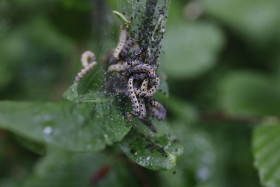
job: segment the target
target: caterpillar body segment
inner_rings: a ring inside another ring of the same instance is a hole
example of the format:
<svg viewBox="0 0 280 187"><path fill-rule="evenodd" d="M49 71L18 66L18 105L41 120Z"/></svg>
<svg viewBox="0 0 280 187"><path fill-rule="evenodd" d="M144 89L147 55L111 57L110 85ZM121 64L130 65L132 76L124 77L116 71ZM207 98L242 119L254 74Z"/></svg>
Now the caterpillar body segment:
<svg viewBox="0 0 280 187"><path fill-rule="evenodd" d="M110 72L112 71L119 72L128 70L130 68L140 64L141 62L136 60L135 61L127 62L119 61L118 63L110 65L108 68L109 73Z"/></svg>
<svg viewBox="0 0 280 187"><path fill-rule="evenodd" d="M97 63L96 60L95 54L90 51L86 51L82 54L81 59L82 66L85 67L79 72L75 78L75 82L74 80L75 83L81 82L79 81L89 72L94 68Z"/></svg>
<svg viewBox="0 0 280 187"><path fill-rule="evenodd" d="M146 94L145 95L146 97L150 97L154 95L157 91L159 87L160 83L160 81L159 77L157 77L151 81L152 86L150 87L152 88L148 89Z"/></svg>
<svg viewBox="0 0 280 187"><path fill-rule="evenodd" d="M132 104L133 112L134 115L138 115L139 113L139 102L136 95L134 91L133 84L133 77L130 77L128 81L127 90L127 94L130 99Z"/></svg>
<svg viewBox="0 0 280 187"><path fill-rule="evenodd" d="M127 31L125 30L121 30L120 34L119 43L118 43L116 48L114 49L113 56L115 59L119 59L119 56L121 52L125 46L127 38Z"/></svg>
<svg viewBox="0 0 280 187"><path fill-rule="evenodd" d="M139 101L140 112L139 110L140 114L139 112L139 118L142 119L144 119L146 117L147 113L145 103L144 98L140 98L138 99Z"/></svg>
<svg viewBox="0 0 280 187"><path fill-rule="evenodd" d="M113 71L117 72L124 71L128 68L127 67L123 61L119 61L117 64L113 64L108 67L108 71L110 72Z"/></svg>
<svg viewBox="0 0 280 187"><path fill-rule="evenodd" d="M82 65L83 67L87 67L90 63L95 62L96 62L96 58L94 53L90 51L86 51L81 55L81 59Z"/></svg>
<svg viewBox="0 0 280 187"><path fill-rule="evenodd" d="M148 76L146 73L135 73L133 76L134 80L143 80L149 77Z"/></svg>
<svg viewBox="0 0 280 187"><path fill-rule="evenodd" d="M130 69L129 68L129 73L146 73L148 74L150 78L154 78L156 76L155 71L152 67L153 66L151 66L147 64L140 64L136 66Z"/></svg>
<svg viewBox="0 0 280 187"><path fill-rule="evenodd" d="M159 120L164 120L166 117L166 111L162 104L158 103L160 102L154 100L150 100L151 109L152 115L158 119Z"/></svg>
<svg viewBox="0 0 280 187"><path fill-rule="evenodd" d="M80 71L75 78L75 82L78 83L86 74L92 70L97 63L95 62L93 62L87 66Z"/></svg>

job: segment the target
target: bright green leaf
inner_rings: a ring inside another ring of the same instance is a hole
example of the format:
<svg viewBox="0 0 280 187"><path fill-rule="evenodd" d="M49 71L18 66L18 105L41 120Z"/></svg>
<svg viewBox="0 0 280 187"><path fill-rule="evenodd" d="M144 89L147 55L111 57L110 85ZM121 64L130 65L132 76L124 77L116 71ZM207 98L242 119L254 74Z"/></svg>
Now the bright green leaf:
<svg viewBox="0 0 280 187"><path fill-rule="evenodd" d="M279 150L280 144L280 126L279 122L277 122L270 125L263 125L256 128L254 133L253 140L253 152L255 160L255 165L259 172L259 174L261 181L264 186L271 187L276 187L280 186L280 148Z"/></svg>
<svg viewBox="0 0 280 187"><path fill-rule="evenodd" d="M123 117L115 108L112 102L77 103L78 104L65 102L59 103L43 103L21 102L0 102L0 128L6 129L30 139L59 147L72 151L98 151L102 149L107 145L112 145L114 142L119 141L127 134L130 128L126 123Z"/></svg>

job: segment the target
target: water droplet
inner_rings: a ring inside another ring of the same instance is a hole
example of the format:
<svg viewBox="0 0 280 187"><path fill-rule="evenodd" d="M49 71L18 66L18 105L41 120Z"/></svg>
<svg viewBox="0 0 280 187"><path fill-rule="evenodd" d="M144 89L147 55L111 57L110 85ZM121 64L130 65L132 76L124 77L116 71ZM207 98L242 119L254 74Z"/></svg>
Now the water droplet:
<svg viewBox="0 0 280 187"><path fill-rule="evenodd" d="M148 159L145 160L149 161L151 157L150 156L146 158Z"/></svg>
<svg viewBox="0 0 280 187"><path fill-rule="evenodd" d="M43 133L47 135L51 134L53 129L51 128L53 127L47 126L43 129Z"/></svg>

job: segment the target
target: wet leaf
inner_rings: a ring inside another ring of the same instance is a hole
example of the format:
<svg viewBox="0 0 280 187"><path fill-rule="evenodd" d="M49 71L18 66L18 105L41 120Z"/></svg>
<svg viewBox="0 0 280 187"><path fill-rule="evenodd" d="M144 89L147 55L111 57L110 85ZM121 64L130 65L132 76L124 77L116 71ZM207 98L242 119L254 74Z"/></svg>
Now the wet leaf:
<svg viewBox="0 0 280 187"><path fill-rule="evenodd" d="M122 115L117 111L112 102L104 102L78 103L80 104L66 102L56 103L43 103L21 102L15 102L8 101L4 102L0 102L0 128L6 129L30 139L47 144L48 144L72 151L98 151L103 149L107 145L111 145L115 142L120 141L128 132L131 128L126 124Z"/></svg>
<svg viewBox="0 0 280 187"><path fill-rule="evenodd" d="M255 161L255 165L259 172L260 179L263 185L269 187L273 187L280 186L280 177L279 179L280 173L280 152L279 148L280 144L280 125L279 121L274 123L269 124L271 125L263 125L256 128L254 132L253 141L253 152Z"/></svg>
<svg viewBox="0 0 280 187"><path fill-rule="evenodd" d="M165 71L170 77L175 78L185 78L194 77L199 75L210 69L215 65L217 58L218 53L221 49L224 39L220 29L214 25L204 22L199 22L195 23L181 23L177 25L172 25L166 34L166 38L164 44L164 48L167 52L163 58L163 66Z"/></svg>
<svg viewBox="0 0 280 187"><path fill-rule="evenodd" d="M58 187L65 186L74 187L79 186L84 187L97 185L101 187L110 186L115 186L119 187L126 186L138 186L136 178L133 177L129 169L125 167L124 163L119 160L110 158L109 156L104 154L80 153L70 154L66 152L62 152L57 150L51 150L36 166L34 173L24 184L25 187ZM120 180L123 176L126 180Z"/></svg>
<svg viewBox="0 0 280 187"><path fill-rule="evenodd" d="M142 124L136 124L140 126L138 130L135 127L120 143L120 147L125 154L133 161L140 165L149 169L156 170L167 170L173 168L176 164L177 157L182 154L183 150L178 140L172 136L170 131L164 122L156 122L152 122L154 123L158 133L154 133L149 130L144 130L140 128L145 126Z"/></svg>
<svg viewBox="0 0 280 187"><path fill-rule="evenodd" d="M255 115L259 116L266 115L279 115L280 107L280 89L276 85L278 84L273 84L273 79L268 78L256 73L244 72L237 72L231 74L222 81L221 88L221 103L227 112L231 114L238 115Z"/></svg>

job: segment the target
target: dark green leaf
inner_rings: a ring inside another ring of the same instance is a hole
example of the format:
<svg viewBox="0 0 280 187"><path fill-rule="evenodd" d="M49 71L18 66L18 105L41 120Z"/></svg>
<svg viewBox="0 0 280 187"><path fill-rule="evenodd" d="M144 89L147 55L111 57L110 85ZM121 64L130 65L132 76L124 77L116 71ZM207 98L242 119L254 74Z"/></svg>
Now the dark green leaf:
<svg viewBox="0 0 280 187"><path fill-rule="evenodd" d="M176 166L173 170L160 173L161 182L161 186L180 186L183 184L186 186L217 186L216 183L217 161L217 151L214 146L214 142L208 134L200 130L191 129L184 123L179 122L177 123L171 123L173 128L176 135L180 140L184 148L184 151L181 157L179 157Z"/></svg>
<svg viewBox="0 0 280 187"><path fill-rule="evenodd" d="M234 73L225 78L222 82L221 89L222 92L221 99L222 104L226 111L231 114L238 115L259 115L257 116L266 115L279 115L280 107L280 90L276 83L271 79L265 77L261 75L255 73L243 72Z"/></svg>
<svg viewBox="0 0 280 187"><path fill-rule="evenodd" d="M202 0L203 4L207 12L221 20L232 28L239 33L245 36L246 39L251 39L251 42L261 42L273 39L278 35L280 27L279 6L280 4L278 0L271 0L267 1L259 0L226 0L228 1L220 0Z"/></svg>
<svg viewBox="0 0 280 187"><path fill-rule="evenodd" d="M155 121L151 124L154 124L157 130L157 133L152 133L149 129L143 130L144 125L142 123L136 124L139 126L137 131L135 128L120 142L120 146L123 152L132 160L138 164L149 169L156 170L166 170L170 169L174 167L176 163L177 157L182 154L183 150L177 139L172 136L170 131L164 122Z"/></svg>
<svg viewBox="0 0 280 187"><path fill-rule="evenodd" d="M81 153L71 154L66 152L62 152L57 150L53 150L48 153L46 157L41 160L36 167L33 176L26 181L24 185L26 187L60 187L62 186L73 187L102 186L106 187L107 186L121 187L124 186L138 186L136 182L137 181L131 174L129 168L125 167L124 163L116 158L110 157L104 154Z"/></svg>
<svg viewBox="0 0 280 187"><path fill-rule="evenodd" d="M119 141L126 135L130 128L126 123L123 117L115 108L112 102L99 101L88 103L79 103L81 104L63 102L61 103L42 103L20 102L11 102L8 101L0 103L0 128L4 128L28 138L44 143L49 144L73 151L98 151L102 149L107 145L112 145L114 142Z"/></svg>
<svg viewBox="0 0 280 187"><path fill-rule="evenodd" d="M280 123L278 122L273 122L269 124L271 125L263 125L256 128L254 133L253 140L253 152L255 160L255 165L258 169L260 178L263 185L269 187L275 187L280 186L280 148L279 150L280 144Z"/></svg>

